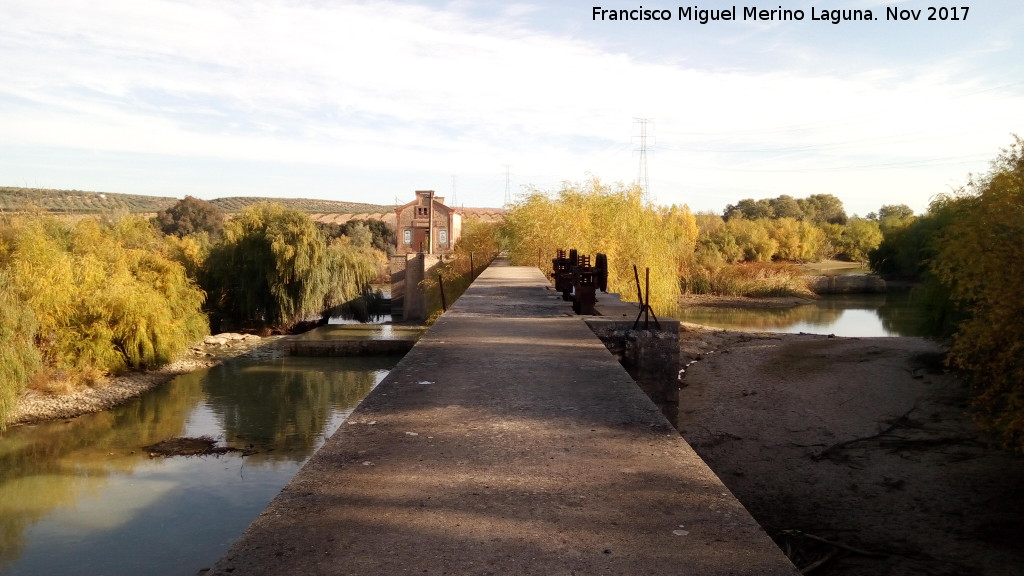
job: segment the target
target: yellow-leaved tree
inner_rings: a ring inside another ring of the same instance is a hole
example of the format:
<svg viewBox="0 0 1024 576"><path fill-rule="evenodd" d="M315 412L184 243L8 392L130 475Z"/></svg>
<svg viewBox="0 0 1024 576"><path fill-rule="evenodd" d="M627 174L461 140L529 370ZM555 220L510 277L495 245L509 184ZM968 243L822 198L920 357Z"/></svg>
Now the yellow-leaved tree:
<svg viewBox="0 0 1024 576"><path fill-rule="evenodd" d="M499 251L498 227L495 223L487 222L475 217L468 217L463 222L462 232L452 251L421 283L426 292L428 314L427 323L433 323L440 315L444 306L450 306L465 292L479 273L489 265ZM440 282L444 282L444 302L442 302Z"/></svg>
<svg viewBox="0 0 1024 576"><path fill-rule="evenodd" d="M954 303L967 317L956 326L949 357L952 364L969 371L979 393L977 405L982 409L986 422L999 432L1009 446L1024 451L1024 324L1020 320L1024 315L1024 164L1024 140L1016 136L1015 142L996 159L989 174L972 180L958 195L939 199L932 211L948 210L952 216L948 225L939 232L931 265L932 271L949 290Z"/></svg>
<svg viewBox="0 0 1024 576"><path fill-rule="evenodd" d="M0 260L7 275L7 295L30 309L36 328L34 342L50 379L64 379L74 383L89 382L105 373L116 372L130 366L149 366L167 363L208 331L206 316L200 311L205 295L186 274L184 268L167 255L168 247L145 219L128 216L107 221L92 217L74 221L41 215L15 217L3 223L4 246Z"/></svg>
<svg viewBox="0 0 1024 576"><path fill-rule="evenodd" d="M636 185L605 185L596 178L581 184L564 183L562 189L553 194L532 190L508 210L502 229L503 239L513 265L537 265L542 271L549 272L557 249L575 249L581 254L606 254L608 261L608 291L621 294L624 300L636 300L637 294L633 265L637 267L642 280L645 268L650 268L650 299L653 306L663 309L674 307L680 294L680 273L692 258L697 236L696 220L686 206L659 207L644 201L642 189Z"/></svg>

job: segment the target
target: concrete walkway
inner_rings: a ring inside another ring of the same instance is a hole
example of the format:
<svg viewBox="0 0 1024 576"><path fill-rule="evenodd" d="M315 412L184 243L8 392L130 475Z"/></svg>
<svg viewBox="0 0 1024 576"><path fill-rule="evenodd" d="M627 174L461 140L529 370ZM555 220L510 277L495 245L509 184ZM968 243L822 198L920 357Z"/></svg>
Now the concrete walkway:
<svg viewBox="0 0 1024 576"><path fill-rule="evenodd" d="M211 574L323 575L466 574L790 575L799 573L641 391L537 269L492 265L423 337L212 569Z"/></svg>

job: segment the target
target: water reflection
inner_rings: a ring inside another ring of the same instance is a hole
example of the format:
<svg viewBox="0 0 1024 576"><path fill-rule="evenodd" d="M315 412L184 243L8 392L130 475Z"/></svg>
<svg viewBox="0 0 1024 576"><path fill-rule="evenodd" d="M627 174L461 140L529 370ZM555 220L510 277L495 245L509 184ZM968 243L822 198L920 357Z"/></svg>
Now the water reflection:
<svg viewBox="0 0 1024 576"><path fill-rule="evenodd" d="M216 377L206 379L207 401L214 416L221 424L225 437L234 445L242 444L258 451L250 460L280 460L303 461L314 452L332 415L340 408L353 408L370 390L375 383L372 375L352 371L330 372L297 368L294 358L287 371L275 364L246 365L228 364L217 367ZM319 364L314 360L305 360L312 365ZM239 381L245 382L245 386L238 386Z"/></svg>
<svg viewBox="0 0 1024 576"><path fill-rule="evenodd" d="M766 309L695 307L680 310L672 316L686 322L736 330L750 330L789 333L814 333L853 337L898 336L927 336L922 324L923 313L912 292L900 291L883 294L844 295L822 296L812 303L791 308Z"/></svg>
<svg viewBox="0 0 1024 576"><path fill-rule="evenodd" d="M0 574L193 574L216 559L396 362L398 357L363 357L359 358L287 358L261 363L230 363L176 378L172 383L111 411L60 422L10 428L0 436ZM236 454L214 457L151 459L141 447L172 437L210 435L230 446L255 448L259 453L244 458Z"/></svg>

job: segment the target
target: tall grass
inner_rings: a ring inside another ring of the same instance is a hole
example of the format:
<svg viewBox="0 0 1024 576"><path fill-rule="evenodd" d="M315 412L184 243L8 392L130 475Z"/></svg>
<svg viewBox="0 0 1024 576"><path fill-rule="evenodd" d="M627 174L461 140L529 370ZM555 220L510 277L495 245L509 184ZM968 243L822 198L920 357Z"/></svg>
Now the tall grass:
<svg viewBox="0 0 1024 576"><path fill-rule="evenodd" d="M681 285L684 293L729 296L763 297L778 296L809 296L813 294L808 287L802 271L799 266L788 263L752 263L728 264L705 263L692 265L681 278Z"/></svg>

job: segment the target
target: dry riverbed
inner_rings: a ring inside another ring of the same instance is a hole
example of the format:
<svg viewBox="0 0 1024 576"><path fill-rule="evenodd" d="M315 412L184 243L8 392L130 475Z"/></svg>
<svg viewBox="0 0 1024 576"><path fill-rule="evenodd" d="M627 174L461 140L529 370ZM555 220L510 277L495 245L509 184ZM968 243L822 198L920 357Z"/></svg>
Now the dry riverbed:
<svg viewBox="0 0 1024 576"><path fill-rule="evenodd" d="M680 343L683 363L698 360L687 367L680 397L679 431L801 569L813 574L910 576L915 575L1024 575L1024 458L999 450L968 416L969 391L965 383L941 367L941 347L919 338L830 338L826 336L736 332L684 324Z"/></svg>

